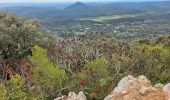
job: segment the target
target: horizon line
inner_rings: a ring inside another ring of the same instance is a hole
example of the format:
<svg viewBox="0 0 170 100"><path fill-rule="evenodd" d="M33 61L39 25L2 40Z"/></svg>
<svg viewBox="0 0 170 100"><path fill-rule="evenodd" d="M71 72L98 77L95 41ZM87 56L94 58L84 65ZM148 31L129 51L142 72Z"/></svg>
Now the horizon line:
<svg viewBox="0 0 170 100"><path fill-rule="evenodd" d="M120 3L118 2L123 3L129 3L127 2L132 3L135 2L133 3L140 2L170 2L170 0L160 0L162 1L158 0L153 0L155 1L91 1L93 2L89 1L84 1L81 3L118 3L116 2ZM41 1L36 2L32 1L33 2L25 1L27 2L21 1L23 2L0 2L0 4L5 3L71 3L82 2L80 1L68 1L70 2L66 1L64 2L60 1L62 2L58 1L60 2L54 1L45 2Z"/></svg>

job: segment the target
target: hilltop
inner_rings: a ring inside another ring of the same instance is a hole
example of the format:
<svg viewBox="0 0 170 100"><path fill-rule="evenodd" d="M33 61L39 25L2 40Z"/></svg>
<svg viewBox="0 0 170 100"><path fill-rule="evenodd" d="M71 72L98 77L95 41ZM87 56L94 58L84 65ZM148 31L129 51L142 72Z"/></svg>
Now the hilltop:
<svg viewBox="0 0 170 100"><path fill-rule="evenodd" d="M91 7L81 2L77 2L65 8L64 10L77 10L88 9L86 8Z"/></svg>

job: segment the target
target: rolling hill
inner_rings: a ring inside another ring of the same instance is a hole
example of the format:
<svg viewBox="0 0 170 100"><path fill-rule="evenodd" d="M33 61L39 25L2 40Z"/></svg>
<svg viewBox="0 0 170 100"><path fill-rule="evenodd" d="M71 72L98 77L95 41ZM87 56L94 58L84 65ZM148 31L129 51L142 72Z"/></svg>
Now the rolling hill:
<svg viewBox="0 0 170 100"><path fill-rule="evenodd" d="M80 18L94 17L103 16L108 16L132 14L154 13L170 12L170 1L163 1L161 2L120 2L116 2L104 4L99 4L95 3L94 6L92 2L91 4L87 3L77 2L73 4L67 4L67 6L65 5L63 9L59 9L56 7L60 5L54 4L49 6L49 4L41 6L41 4L37 5L29 6L23 6L3 7L3 4L0 4L3 8L0 9L4 12L11 13L12 13L23 16L27 18L33 18L35 17L49 24L54 23L58 23L62 22L63 23L67 22L68 23Z"/></svg>

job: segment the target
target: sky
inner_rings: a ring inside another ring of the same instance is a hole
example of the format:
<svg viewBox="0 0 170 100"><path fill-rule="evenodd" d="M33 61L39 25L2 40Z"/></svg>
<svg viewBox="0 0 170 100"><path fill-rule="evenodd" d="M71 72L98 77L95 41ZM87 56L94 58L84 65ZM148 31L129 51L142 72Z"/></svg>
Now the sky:
<svg viewBox="0 0 170 100"><path fill-rule="evenodd" d="M123 2L135 2L148 1L170 1L170 0L0 0L0 3L4 3L15 2L78 2L76 1L83 2L99 2L103 1L108 2L118 2L116 1Z"/></svg>

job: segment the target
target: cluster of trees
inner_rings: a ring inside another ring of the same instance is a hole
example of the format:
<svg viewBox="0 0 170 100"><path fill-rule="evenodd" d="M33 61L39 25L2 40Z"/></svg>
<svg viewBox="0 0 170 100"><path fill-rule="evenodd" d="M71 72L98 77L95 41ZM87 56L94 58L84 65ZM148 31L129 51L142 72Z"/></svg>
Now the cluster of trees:
<svg viewBox="0 0 170 100"><path fill-rule="evenodd" d="M75 92L83 91L88 98L89 99L102 99L112 91L114 87L121 78L127 75L132 75L137 76L142 74L148 77L154 84L159 83L166 83L170 81L170 51L170 36L166 36L160 37L156 39L150 40L141 40L129 43L118 41L98 35L94 37L78 36L68 36L63 39L57 39L57 37L43 34L43 31L39 27L36 21L28 20L12 15L0 14L0 95L3 100L9 100L7 99L16 100L46 100L50 100L62 95L67 95L71 91L77 91Z"/></svg>
<svg viewBox="0 0 170 100"><path fill-rule="evenodd" d="M14 15L7 15L3 13L0 13L0 63L1 61L0 66L1 67L0 72L1 77L5 78L9 78L9 76L7 75L13 74L16 72L22 73L21 67L23 66L19 65L23 62L20 60L26 57L31 54L31 49L36 43L39 39L39 35L41 34L39 27L38 29L38 24L36 21L30 20L26 20L22 18L18 17Z"/></svg>

